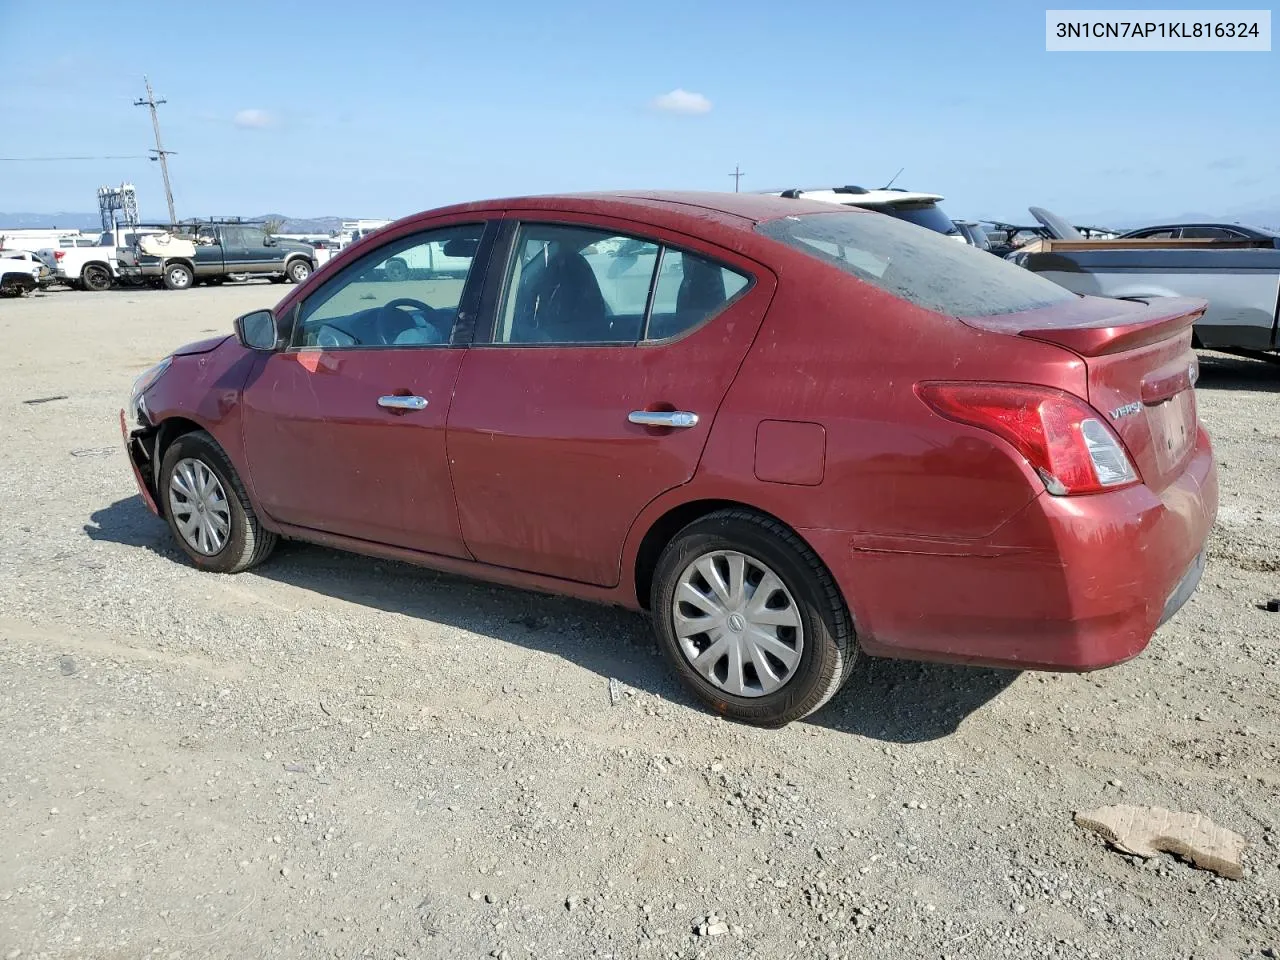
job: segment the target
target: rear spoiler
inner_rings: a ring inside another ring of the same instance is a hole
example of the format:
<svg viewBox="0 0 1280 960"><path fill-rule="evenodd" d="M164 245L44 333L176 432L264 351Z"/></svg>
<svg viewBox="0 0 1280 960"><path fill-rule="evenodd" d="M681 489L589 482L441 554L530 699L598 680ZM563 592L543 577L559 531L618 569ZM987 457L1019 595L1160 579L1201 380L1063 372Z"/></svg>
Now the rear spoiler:
<svg viewBox="0 0 1280 960"><path fill-rule="evenodd" d="M1145 300L1116 300L1094 297L1083 297L1071 304L1014 314L962 319L966 324L992 332L1018 336L1063 347L1087 358L1123 352L1174 337L1187 330L1202 317L1208 305L1204 299L1156 297Z"/></svg>

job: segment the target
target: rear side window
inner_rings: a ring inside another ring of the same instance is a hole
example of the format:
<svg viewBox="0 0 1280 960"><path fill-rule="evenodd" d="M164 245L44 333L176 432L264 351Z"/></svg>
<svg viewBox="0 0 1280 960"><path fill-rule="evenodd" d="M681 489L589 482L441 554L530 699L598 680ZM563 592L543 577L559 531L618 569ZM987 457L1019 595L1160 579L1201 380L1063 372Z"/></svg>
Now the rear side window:
<svg viewBox="0 0 1280 960"><path fill-rule="evenodd" d="M953 316L988 316L1026 311L1074 299L1075 295L1053 282L1002 259L946 237L885 216L866 213L839 213L790 216L758 224L756 231L852 275L912 304Z"/></svg>
<svg viewBox="0 0 1280 960"><path fill-rule="evenodd" d="M523 223L517 235L493 342L498 344L625 345L673 339L701 325L750 287L750 278L710 259L653 241L581 226Z"/></svg>

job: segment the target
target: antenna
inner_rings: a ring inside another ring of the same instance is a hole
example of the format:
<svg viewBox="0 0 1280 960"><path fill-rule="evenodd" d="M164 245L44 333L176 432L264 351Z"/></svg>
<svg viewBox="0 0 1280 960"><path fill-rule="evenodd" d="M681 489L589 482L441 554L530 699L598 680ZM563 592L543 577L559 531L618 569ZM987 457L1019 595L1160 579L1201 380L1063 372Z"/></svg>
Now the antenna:
<svg viewBox="0 0 1280 960"><path fill-rule="evenodd" d="M735 193L739 192L739 185L740 179L746 174L741 171L739 165L735 164L735 171L727 176L734 178L735 184L734 191Z"/></svg>
<svg viewBox="0 0 1280 960"><path fill-rule="evenodd" d="M880 189L888 190L901 174L904 171L905 167L901 167L893 177L885 186Z"/></svg>
<svg viewBox="0 0 1280 960"><path fill-rule="evenodd" d="M156 100L148 78L144 75L147 97L136 101L134 105L139 106L149 106L156 146L150 159L159 161L161 168L169 214L171 224L176 224L177 220L167 165L167 156L176 152L163 149L157 110L158 105L166 103L164 99Z"/></svg>

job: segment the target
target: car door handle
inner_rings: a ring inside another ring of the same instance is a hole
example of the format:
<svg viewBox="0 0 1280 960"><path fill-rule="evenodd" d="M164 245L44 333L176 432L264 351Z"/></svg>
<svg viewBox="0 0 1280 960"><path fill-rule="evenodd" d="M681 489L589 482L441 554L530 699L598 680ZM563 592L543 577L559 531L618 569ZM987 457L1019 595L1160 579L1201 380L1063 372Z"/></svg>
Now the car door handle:
<svg viewBox="0 0 1280 960"><path fill-rule="evenodd" d="M425 409L429 402L423 397L415 396L389 395L380 397L377 402L380 407L398 410L415 411Z"/></svg>
<svg viewBox="0 0 1280 960"><path fill-rule="evenodd" d="M691 428L698 424L699 418L696 413L684 411L656 411L638 410L629 413L628 417L629 423L652 427L679 428Z"/></svg>

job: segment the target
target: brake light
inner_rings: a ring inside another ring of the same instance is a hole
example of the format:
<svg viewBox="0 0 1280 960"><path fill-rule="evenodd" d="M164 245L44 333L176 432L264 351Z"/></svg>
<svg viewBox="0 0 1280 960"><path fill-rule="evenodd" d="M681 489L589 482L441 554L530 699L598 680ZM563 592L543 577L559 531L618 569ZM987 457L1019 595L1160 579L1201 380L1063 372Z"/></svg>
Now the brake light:
<svg viewBox="0 0 1280 960"><path fill-rule="evenodd" d="M55 261L61 261L65 257L66 253L64 250L59 249L54 251L54 255Z"/></svg>
<svg viewBox="0 0 1280 960"><path fill-rule="evenodd" d="M1054 388L1020 384L969 382L935 382L917 384L917 392L923 401L942 417L992 432L1011 444L1036 471L1052 495L1082 495L1120 488L1138 482L1137 472L1119 438L1104 421L1103 416L1078 397Z"/></svg>

